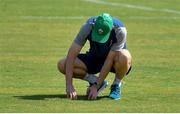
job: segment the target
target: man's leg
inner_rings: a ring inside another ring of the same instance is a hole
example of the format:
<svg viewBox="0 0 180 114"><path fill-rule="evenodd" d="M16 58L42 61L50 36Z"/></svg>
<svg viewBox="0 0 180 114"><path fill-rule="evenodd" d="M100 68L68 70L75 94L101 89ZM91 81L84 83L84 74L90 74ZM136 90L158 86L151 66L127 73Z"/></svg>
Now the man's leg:
<svg viewBox="0 0 180 114"><path fill-rule="evenodd" d="M94 74L88 74L87 71L88 70L86 66L83 62L84 61L82 61L78 58L76 58L74 65L73 78L76 78L84 80L88 82L90 83L88 84L91 84L95 82L97 78ZM60 60L57 65L58 68L61 73L65 74L65 69L66 65L65 67L66 63L66 58L65 58L61 60ZM104 89L107 85L107 81L104 81L98 90L98 93Z"/></svg>
<svg viewBox="0 0 180 114"><path fill-rule="evenodd" d="M130 52L126 49L122 49L121 51L117 52L114 62L114 66L116 74L116 77L121 80L123 79L123 78L126 74L132 65L132 58Z"/></svg>
<svg viewBox="0 0 180 114"><path fill-rule="evenodd" d="M121 85L121 81L126 74L129 70L132 64L132 59L131 55L128 50L124 49L120 50L122 51L117 52L115 57L114 60L114 64L113 66L115 70L116 75L113 83L111 87L111 91L109 96L114 99L116 100L121 98L121 91L120 89Z"/></svg>
<svg viewBox="0 0 180 114"><path fill-rule="evenodd" d="M97 77L93 74L88 74L87 72L87 68L85 64L82 62L84 61L82 61L78 58L77 57L74 64L73 77L74 78L76 78L84 80L89 82L90 83L94 83L96 81ZM65 74L65 69L66 65L65 67L66 59L66 58L59 61L57 66L60 72L64 74Z"/></svg>
<svg viewBox="0 0 180 114"><path fill-rule="evenodd" d="M80 59L76 58L74 65L73 75L74 73L73 77L76 78L83 79L84 77L87 73L87 67L86 66ZM65 70L66 66L65 67L66 63L66 58L65 58L61 60L60 60L57 65L58 68L61 73L65 74Z"/></svg>

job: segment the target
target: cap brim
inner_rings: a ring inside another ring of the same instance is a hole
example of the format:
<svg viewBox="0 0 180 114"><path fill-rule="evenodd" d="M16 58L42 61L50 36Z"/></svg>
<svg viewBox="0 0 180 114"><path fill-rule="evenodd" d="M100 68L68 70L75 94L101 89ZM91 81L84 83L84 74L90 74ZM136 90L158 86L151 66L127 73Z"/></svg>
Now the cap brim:
<svg viewBox="0 0 180 114"><path fill-rule="evenodd" d="M92 31L92 41L94 41L100 43L105 43L109 38L111 32L108 33L104 35L99 35L94 28Z"/></svg>

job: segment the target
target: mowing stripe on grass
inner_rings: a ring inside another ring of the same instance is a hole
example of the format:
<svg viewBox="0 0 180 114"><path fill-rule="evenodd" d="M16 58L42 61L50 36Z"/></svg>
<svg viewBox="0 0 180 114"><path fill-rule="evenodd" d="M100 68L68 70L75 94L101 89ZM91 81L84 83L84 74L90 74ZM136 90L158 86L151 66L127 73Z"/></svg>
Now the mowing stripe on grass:
<svg viewBox="0 0 180 114"><path fill-rule="evenodd" d="M180 17L176 17L162 16L130 16L125 19L136 19L149 20L179 20L180 18Z"/></svg>
<svg viewBox="0 0 180 114"><path fill-rule="evenodd" d="M30 20L78 20L87 19L92 16L20 16L21 19ZM161 19L166 20L179 20L180 18L180 17L176 17L162 16L164 17L160 16L131 16L127 17L123 17L123 18L132 20L136 19L149 20L158 20L160 19L163 20Z"/></svg>
<svg viewBox="0 0 180 114"><path fill-rule="evenodd" d="M137 5L128 4L122 3L107 2L100 0L82 0L84 1L91 2L96 4L100 4L112 6L119 6L127 8L136 9L147 11L152 11L159 12L157 11L169 13L180 14L180 10L165 9L158 9L150 7Z"/></svg>
<svg viewBox="0 0 180 114"><path fill-rule="evenodd" d="M65 19L72 20L79 20L84 19L89 17L83 16L21 16L20 18L24 19L33 20L67 20Z"/></svg>

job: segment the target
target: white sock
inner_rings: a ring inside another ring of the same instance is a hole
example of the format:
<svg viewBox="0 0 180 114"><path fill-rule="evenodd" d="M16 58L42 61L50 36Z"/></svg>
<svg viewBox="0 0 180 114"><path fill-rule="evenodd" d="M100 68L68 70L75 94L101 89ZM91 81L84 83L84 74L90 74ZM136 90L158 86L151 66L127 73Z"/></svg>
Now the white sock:
<svg viewBox="0 0 180 114"><path fill-rule="evenodd" d="M85 77L82 79L89 82L90 83L94 83L97 79L97 77L93 74L89 74L87 73Z"/></svg>
<svg viewBox="0 0 180 114"><path fill-rule="evenodd" d="M114 84L121 86L121 80L116 77L114 80L113 84L111 85L116 85Z"/></svg>

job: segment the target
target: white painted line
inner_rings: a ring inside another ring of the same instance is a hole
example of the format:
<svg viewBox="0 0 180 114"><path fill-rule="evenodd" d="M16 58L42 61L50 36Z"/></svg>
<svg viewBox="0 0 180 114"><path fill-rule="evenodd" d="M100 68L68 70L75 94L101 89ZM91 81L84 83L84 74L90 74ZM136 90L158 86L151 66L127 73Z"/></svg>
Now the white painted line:
<svg viewBox="0 0 180 114"><path fill-rule="evenodd" d="M118 6L119 8L119 6L127 8L136 9L147 11L156 11L157 13L157 11L169 13L180 14L180 10L165 9L158 9L150 7L144 6L135 5L122 3L108 2L107 2L100 0L82 0L84 1L91 2L96 4L100 4L112 6Z"/></svg>
<svg viewBox="0 0 180 114"><path fill-rule="evenodd" d="M82 1L86 1L98 4L102 4L112 6L119 6L129 8L138 9L150 11L152 11L155 9L151 8L142 6L133 5L121 3L117 3L107 2L100 0L84 0Z"/></svg>
<svg viewBox="0 0 180 114"><path fill-rule="evenodd" d="M180 11L178 10L165 9L162 9L162 11L172 13L180 14Z"/></svg>

